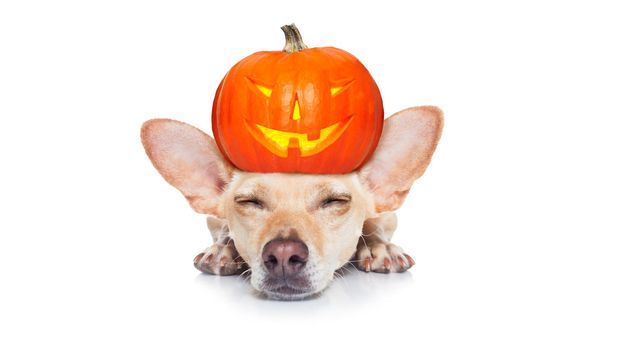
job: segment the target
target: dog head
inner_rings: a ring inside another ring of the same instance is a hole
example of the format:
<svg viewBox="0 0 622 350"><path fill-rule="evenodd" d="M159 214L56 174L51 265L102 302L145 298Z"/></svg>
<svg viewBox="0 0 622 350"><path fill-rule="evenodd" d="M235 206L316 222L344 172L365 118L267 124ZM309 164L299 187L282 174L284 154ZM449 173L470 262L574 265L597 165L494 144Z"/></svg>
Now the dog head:
<svg viewBox="0 0 622 350"><path fill-rule="evenodd" d="M441 133L443 123L442 112L436 107L417 107L402 111L386 119L381 139L372 158L356 172L340 175L322 175L243 172L233 168L221 155L213 139L198 129L181 122L165 119L150 120L143 125L141 136L148 155L156 168L169 183L181 191L195 211L218 218L227 228L240 255L251 268L251 282L254 287L272 297L283 299L303 298L323 290L333 278L334 271L347 263L354 253L365 222L385 212L396 210L403 202L414 180L421 176L429 163Z"/></svg>

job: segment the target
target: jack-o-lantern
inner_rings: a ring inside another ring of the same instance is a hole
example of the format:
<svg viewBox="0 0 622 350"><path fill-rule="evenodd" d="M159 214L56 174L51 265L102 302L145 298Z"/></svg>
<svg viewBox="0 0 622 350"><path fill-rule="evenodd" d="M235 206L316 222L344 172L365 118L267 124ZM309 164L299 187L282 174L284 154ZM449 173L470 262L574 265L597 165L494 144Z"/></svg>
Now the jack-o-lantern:
<svg viewBox="0 0 622 350"><path fill-rule="evenodd" d="M331 47L307 48L294 24L281 27L287 36L284 51L257 52L243 59L230 69L218 87L213 105L212 126L215 139L222 153L233 165L242 170L256 172L296 172L318 174L337 174L351 172L360 166L372 155L380 138L383 122L383 106L379 90L369 72L354 56L343 50Z"/></svg>

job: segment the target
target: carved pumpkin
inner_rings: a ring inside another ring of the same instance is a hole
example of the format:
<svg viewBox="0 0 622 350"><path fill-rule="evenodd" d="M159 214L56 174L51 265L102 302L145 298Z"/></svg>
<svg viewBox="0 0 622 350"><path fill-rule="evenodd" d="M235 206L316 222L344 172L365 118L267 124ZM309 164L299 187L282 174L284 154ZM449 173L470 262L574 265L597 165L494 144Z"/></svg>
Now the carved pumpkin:
<svg viewBox="0 0 622 350"><path fill-rule="evenodd" d="M235 166L241 170L255 172L297 172L317 174L337 174L351 172L360 166L372 155L380 138L383 122L383 104L378 87L365 67L352 54L334 47L306 48L296 27L292 25L281 27L287 36L284 51L268 51L255 53L243 59L230 69L218 87L213 105L212 126L215 139L223 155Z"/></svg>

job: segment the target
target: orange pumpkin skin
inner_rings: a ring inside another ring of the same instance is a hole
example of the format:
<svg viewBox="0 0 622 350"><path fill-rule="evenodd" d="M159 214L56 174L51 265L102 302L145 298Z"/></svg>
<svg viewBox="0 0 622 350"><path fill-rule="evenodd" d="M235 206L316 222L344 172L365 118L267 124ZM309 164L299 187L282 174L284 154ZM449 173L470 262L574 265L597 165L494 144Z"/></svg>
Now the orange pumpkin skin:
<svg viewBox="0 0 622 350"><path fill-rule="evenodd" d="M365 67L351 53L332 47L305 49L291 53L280 51L254 53L234 65L221 82L215 96L212 113L212 126L215 139L223 155L237 168L251 172L295 172L315 174L338 174L349 173L361 166L373 153L381 135L384 115L382 101L378 87Z"/></svg>

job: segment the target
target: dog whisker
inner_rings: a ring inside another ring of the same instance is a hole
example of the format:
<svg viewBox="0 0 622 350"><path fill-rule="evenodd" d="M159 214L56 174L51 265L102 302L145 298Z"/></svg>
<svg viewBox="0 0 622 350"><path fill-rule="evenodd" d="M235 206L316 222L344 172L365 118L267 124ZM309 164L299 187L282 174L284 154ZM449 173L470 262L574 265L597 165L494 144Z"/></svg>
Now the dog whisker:
<svg viewBox="0 0 622 350"><path fill-rule="evenodd" d="M368 250L369 248L366 241L364 237L366 235L362 234L360 237L363 243Z"/></svg>

